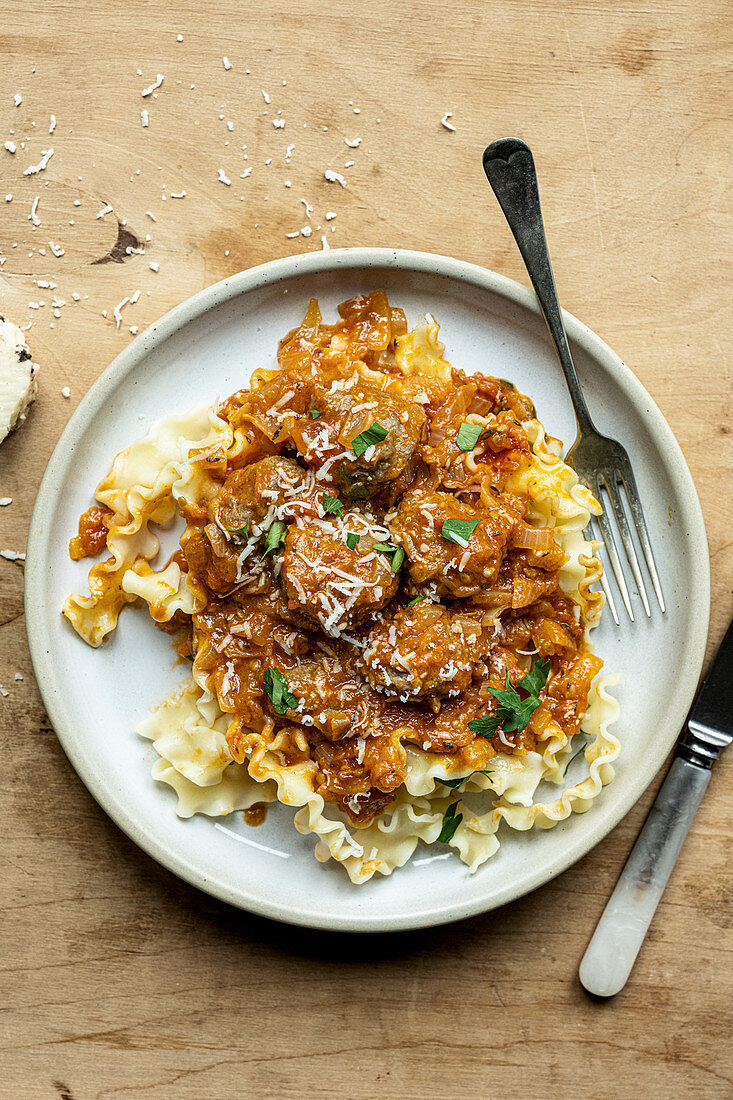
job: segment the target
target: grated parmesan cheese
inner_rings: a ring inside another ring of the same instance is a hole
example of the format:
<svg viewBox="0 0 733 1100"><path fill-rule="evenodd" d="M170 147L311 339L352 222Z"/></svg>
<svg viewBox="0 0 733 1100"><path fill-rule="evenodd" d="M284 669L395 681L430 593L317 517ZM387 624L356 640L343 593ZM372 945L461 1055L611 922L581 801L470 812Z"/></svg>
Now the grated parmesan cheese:
<svg viewBox="0 0 733 1100"><path fill-rule="evenodd" d="M156 91L156 89L160 87L165 77L161 74L157 74L156 79L150 86L145 89L141 92L142 97L146 97L150 95Z"/></svg>

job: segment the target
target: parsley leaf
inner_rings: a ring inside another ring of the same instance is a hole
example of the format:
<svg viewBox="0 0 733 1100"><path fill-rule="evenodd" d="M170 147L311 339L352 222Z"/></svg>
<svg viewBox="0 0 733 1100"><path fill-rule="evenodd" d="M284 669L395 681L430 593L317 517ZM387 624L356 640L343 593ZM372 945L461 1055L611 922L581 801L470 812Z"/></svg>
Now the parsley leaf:
<svg viewBox="0 0 733 1100"><path fill-rule="evenodd" d="M401 566L405 558L405 552L402 547L398 547L396 551L392 556L391 569L392 574L395 574Z"/></svg>
<svg viewBox="0 0 733 1100"><path fill-rule="evenodd" d="M238 529L230 530L229 533L240 536L240 535L247 539L248 539L249 535L249 531L251 520L248 520L245 526Z"/></svg>
<svg viewBox="0 0 733 1100"><path fill-rule="evenodd" d="M372 426L358 434L352 441L351 446L357 456L361 456L371 446L380 442L386 438L390 432L377 422L375 422Z"/></svg>
<svg viewBox="0 0 733 1100"><path fill-rule="evenodd" d="M411 607L414 606L425 599L425 596L419 595L407 603L407 607Z"/></svg>
<svg viewBox="0 0 733 1100"><path fill-rule="evenodd" d="M343 503L337 498L324 493L322 499L322 504L325 512L331 514L335 514L339 516L343 516Z"/></svg>
<svg viewBox="0 0 733 1100"><path fill-rule="evenodd" d="M456 442L459 448L465 452L471 452L476 445L483 431L483 426L466 422L462 422L457 435Z"/></svg>
<svg viewBox="0 0 733 1100"><path fill-rule="evenodd" d="M491 772L486 769L475 771L461 778L453 780L443 779L436 777L437 781L444 785L455 789L459 787L475 774L481 774L491 777Z"/></svg>
<svg viewBox="0 0 733 1100"><path fill-rule="evenodd" d="M269 554L275 552L285 540L287 528L286 524L282 521L276 520L270 526L267 533L263 558Z"/></svg>
<svg viewBox="0 0 733 1100"><path fill-rule="evenodd" d="M366 498L370 495L367 486L354 484L349 473L344 465L340 464L338 467L338 474L340 483L344 486L344 492L348 499L352 501Z"/></svg>
<svg viewBox="0 0 733 1100"><path fill-rule="evenodd" d="M314 420L318 418L321 414L320 411L314 408L309 409L310 416Z"/></svg>
<svg viewBox="0 0 733 1100"><path fill-rule="evenodd" d="M346 537L346 543L348 548L352 550L357 549L359 542L360 536L353 532L347 532Z"/></svg>
<svg viewBox="0 0 733 1100"><path fill-rule="evenodd" d="M585 751L586 745L582 745L570 758L566 764L564 769L562 773L562 777L564 778L570 766L578 756Z"/></svg>
<svg viewBox="0 0 733 1100"><path fill-rule="evenodd" d="M480 520L466 520L455 518L451 518L444 521L442 526L441 533L444 538L464 548L468 547L468 542Z"/></svg>
<svg viewBox="0 0 733 1100"><path fill-rule="evenodd" d="M494 716L490 716L471 720L468 724L468 728L482 736L489 738L493 737L501 723L501 718Z"/></svg>
<svg viewBox="0 0 733 1100"><path fill-rule="evenodd" d="M298 702L297 698L288 689L287 680L279 670L272 666L268 666L265 670L264 677L264 688L271 701L274 710L279 714L285 714L288 709L296 707Z"/></svg>
<svg viewBox="0 0 733 1100"><path fill-rule="evenodd" d="M449 843L463 819L463 814L457 814L458 802L452 802L448 808L444 815L442 827L439 835L437 841L443 843Z"/></svg>
<svg viewBox="0 0 733 1100"><path fill-rule="evenodd" d="M391 557L391 571L394 575L398 571L406 556L403 548L387 542L374 542L371 549L382 552Z"/></svg>
<svg viewBox="0 0 733 1100"><path fill-rule="evenodd" d="M522 731L528 723L533 713L540 704L539 694L547 680L550 668L550 661L546 658L535 662L531 670L519 684L519 688L528 694L523 699L510 680L508 668L506 672L506 690L502 690L489 688L489 691L500 704L495 715L472 720L468 724L469 728L481 736L493 737L500 725L505 733Z"/></svg>
<svg viewBox="0 0 733 1100"><path fill-rule="evenodd" d="M535 662L531 670L521 682L519 686L524 690L537 697L540 691L544 686L547 680L550 668L550 662L548 658L544 658Z"/></svg>

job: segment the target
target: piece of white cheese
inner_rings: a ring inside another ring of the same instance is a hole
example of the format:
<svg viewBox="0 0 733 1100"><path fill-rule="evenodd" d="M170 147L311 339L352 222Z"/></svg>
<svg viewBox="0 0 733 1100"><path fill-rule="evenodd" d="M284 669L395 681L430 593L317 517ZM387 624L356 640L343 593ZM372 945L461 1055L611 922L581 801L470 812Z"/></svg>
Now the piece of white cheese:
<svg viewBox="0 0 733 1100"><path fill-rule="evenodd" d="M0 318L0 442L25 418L27 410L35 397L37 388L35 376L36 366L32 361L30 352L20 329L11 322Z"/></svg>

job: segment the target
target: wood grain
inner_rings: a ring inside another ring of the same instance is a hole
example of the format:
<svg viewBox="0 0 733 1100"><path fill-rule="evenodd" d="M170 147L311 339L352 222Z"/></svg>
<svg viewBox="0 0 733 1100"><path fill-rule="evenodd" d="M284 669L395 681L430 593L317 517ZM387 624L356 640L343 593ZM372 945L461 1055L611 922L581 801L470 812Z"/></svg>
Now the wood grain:
<svg viewBox="0 0 733 1100"><path fill-rule="evenodd" d="M16 141L15 155L0 148L0 285L3 313L24 325L41 368L39 398L25 426L0 448L0 493L14 499L0 514L1 546L23 550L38 481L67 418L97 375L140 329L198 289L239 269L295 251L350 244L396 245L457 255L525 281L520 259L482 176L479 153L490 138L517 132L536 150L549 238L563 302L621 353L658 402L685 450L706 516L713 573L710 653L731 616L731 384L725 357L730 335L727 228L730 224L726 5L716 0L647 0L646 4L578 2L378 0L365 7L303 0L233 3L0 0L2 140ZM501 911L445 929L375 937L327 935L279 926L230 909L181 883L138 851L99 810L66 761L44 714L29 665L22 608L23 567L0 559L2 723L2 1005L0 1098L46 1098L403 1097L729 1097L733 1086L729 1038L731 989L730 759L718 767L628 987L610 1003L593 1003L577 984L577 963L653 796L651 789L608 840L555 882ZM117 248L120 225L145 247L145 255ZM301 197L314 205L311 238L285 236L308 223ZM43 173L22 175L51 146L55 153ZM139 289L141 297L114 322L113 307ZM323 179L326 167L345 174L346 189ZM157 99L140 92L163 73ZM453 111L454 134L439 124L444 111ZM36 194L40 227L27 218Z"/></svg>

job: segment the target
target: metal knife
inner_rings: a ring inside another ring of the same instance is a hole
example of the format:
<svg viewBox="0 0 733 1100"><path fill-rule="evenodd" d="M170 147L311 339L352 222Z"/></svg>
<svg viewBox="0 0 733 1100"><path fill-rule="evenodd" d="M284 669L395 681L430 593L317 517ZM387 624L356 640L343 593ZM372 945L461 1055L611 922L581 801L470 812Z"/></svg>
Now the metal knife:
<svg viewBox="0 0 733 1100"><path fill-rule="evenodd" d="M710 778L711 769L722 749L733 741L733 622L729 627L709 673L699 693L678 745L673 762L582 959L579 972L580 981L589 993L607 998L618 993L625 985Z"/></svg>

